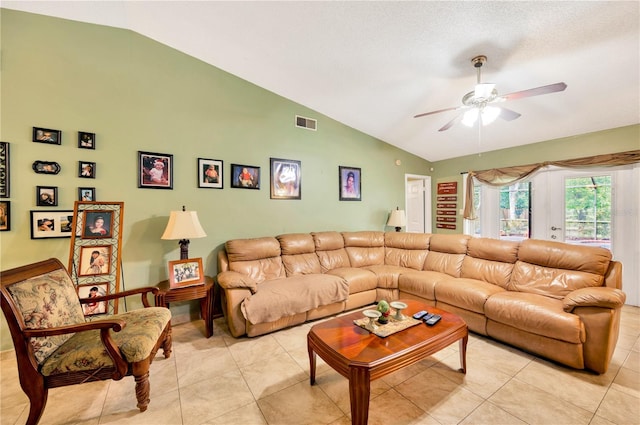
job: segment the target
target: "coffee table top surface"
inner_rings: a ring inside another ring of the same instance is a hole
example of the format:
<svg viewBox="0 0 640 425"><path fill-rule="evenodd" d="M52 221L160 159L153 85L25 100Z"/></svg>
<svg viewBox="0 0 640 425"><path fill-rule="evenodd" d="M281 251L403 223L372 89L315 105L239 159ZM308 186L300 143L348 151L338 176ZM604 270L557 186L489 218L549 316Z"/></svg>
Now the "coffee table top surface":
<svg viewBox="0 0 640 425"><path fill-rule="evenodd" d="M344 315L327 320L312 326L308 336L315 344L324 346L350 362L367 363L390 357L425 346L429 346L443 339L452 334L466 333L467 326L463 319L456 315L414 300L399 300L407 303L407 308L402 310L404 315L410 316L417 312L422 310L441 315L442 319L432 327L421 323L383 338L371 333L367 330L356 325L353 321L364 317L362 313L363 309ZM376 307L370 305L369 310Z"/></svg>

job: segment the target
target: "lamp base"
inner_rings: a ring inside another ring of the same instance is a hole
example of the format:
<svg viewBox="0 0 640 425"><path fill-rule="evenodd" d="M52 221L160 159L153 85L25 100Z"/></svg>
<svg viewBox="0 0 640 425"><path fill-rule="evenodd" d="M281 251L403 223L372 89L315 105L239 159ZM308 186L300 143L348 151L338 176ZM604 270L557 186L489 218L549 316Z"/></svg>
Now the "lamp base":
<svg viewBox="0 0 640 425"><path fill-rule="evenodd" d="M395 227L395 231L398 232L402 231L401 230L401 227Z"/></svg>
<svg viewBox="0 0 640 425"><path fill-rule="evenodd" d="M179 241L180 249L180 260L184 260L189 258L188 254L188 250L190 241L186 239L183 239Z"/></svg>

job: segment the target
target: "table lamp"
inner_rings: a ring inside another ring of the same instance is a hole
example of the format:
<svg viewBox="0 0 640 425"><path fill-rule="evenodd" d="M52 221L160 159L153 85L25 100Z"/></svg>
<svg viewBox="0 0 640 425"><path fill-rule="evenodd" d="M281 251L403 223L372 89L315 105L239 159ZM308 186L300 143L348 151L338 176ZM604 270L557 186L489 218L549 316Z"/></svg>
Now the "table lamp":
<svg viewBox="0 0 640 425"><path fill-rule="evenodd" d="M201 238L207 236L200 223L196 211L185 211L184 205L181 211L171 211L168 223L161 239L166 240L179 240L180 250L180 260L188 259L188 247L190 242L189 238Z"/></svg>
<svg viewBox="0 0 640 425"><path fill-rule="evenodd" d="M387 224L388 226L395 227L396 232L400 232L401 228L406 225L406 218L404 210L399 210L398 206L397 209L391 211Z"/></svg>

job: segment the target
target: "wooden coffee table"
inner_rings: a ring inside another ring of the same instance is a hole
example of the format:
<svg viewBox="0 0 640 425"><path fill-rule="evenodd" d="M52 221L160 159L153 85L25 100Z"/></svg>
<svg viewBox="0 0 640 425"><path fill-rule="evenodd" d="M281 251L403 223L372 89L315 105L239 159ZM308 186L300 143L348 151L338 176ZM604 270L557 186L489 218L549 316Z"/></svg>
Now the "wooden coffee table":
<svg viewBox="0 0 640 425"><path fill-rule="evenodd" d="M458 316L414 300L401 300L409 306L402 312L408 316L422 310L441 315L442 319L434 326L430 327L422 323L383 338L379 337L356 325L353 321L364 317L361 310L325 321L313 326L307 336L307 341L310 363L310 385L315 384L316 354L320 356L327 364L349 380L349 384L352 424L362 425L367 424L371 381L415 363L459 340L461 372L466 374L466 347L468 339L468 331L466 323Z"/></svg>

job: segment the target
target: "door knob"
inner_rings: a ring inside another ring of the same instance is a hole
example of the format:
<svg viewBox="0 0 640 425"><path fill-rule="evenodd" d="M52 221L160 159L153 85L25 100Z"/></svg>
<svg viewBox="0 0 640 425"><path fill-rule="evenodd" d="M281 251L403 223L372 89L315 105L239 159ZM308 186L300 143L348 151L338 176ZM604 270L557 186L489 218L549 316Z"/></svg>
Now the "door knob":
<svg viewBox="0 0 640 425"><path fill-rule="evenodd" d="M555 226L552 226L551 229L552 231L561 230L563 229Z"/></svg>
<svg viewBox="0 0 640 425"><path fill-rule="evenodd" d="M557 239L557 236L555 235L551 235L551 239Z"/></svg>

